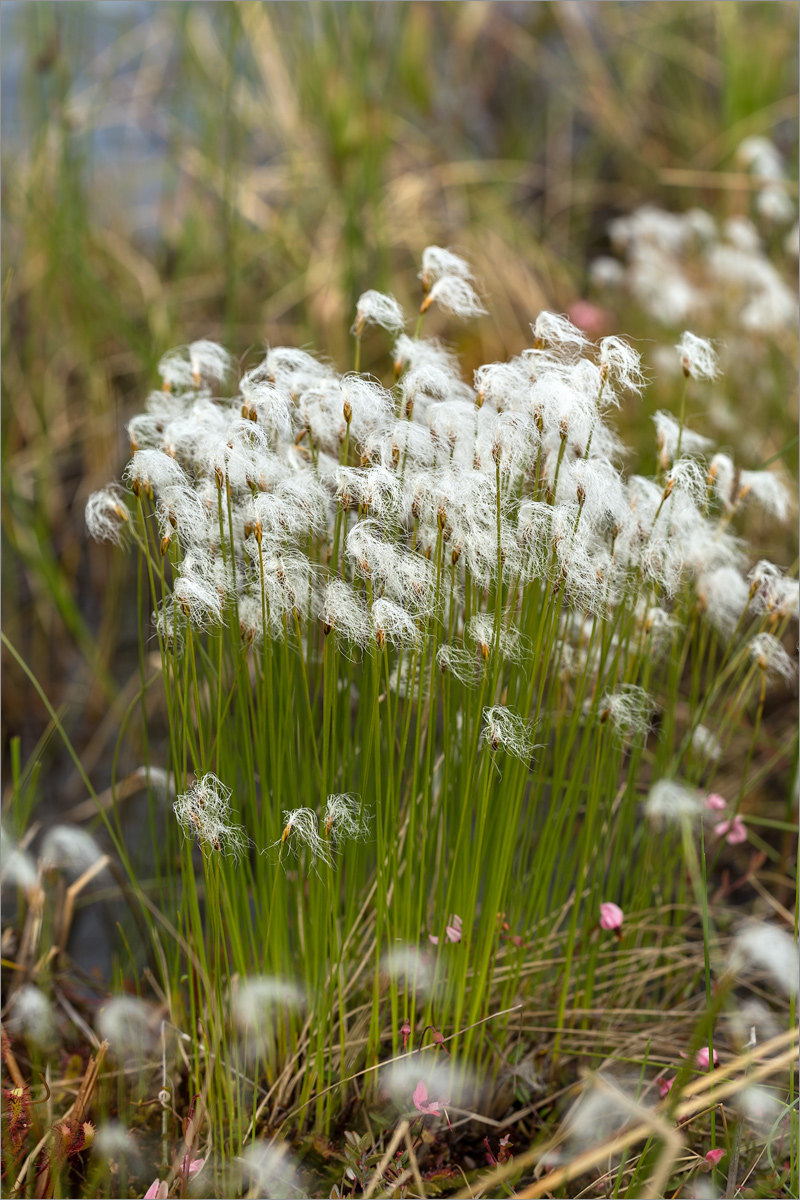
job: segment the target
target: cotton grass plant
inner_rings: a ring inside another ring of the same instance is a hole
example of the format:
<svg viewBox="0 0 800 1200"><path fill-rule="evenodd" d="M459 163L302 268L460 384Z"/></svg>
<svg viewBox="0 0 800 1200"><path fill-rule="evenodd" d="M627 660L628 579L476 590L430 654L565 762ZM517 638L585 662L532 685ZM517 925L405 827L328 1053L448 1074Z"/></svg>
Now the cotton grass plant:
<svg viewBox="0 0 800 1200"><path fill-rule="evenodd" d="M239 371L224 348L203 340L164 356L161 384L129 426L132 454L123 480L88 500L88 532L136 552L143 683L146 648L157 645L167 717L174 814L161 827L152 796L157 903L176 932L165 951L163 980L186 1031L191 1087L206 1103L216 1145L238 1155L263 1127L330 1128L362 1092L380 1099L378 1064L417 1047L426 1028L439 1071L469 1071L488 1107L502 1062L497 1050L527 996L547 994L557 1032L570 1022L569 1011L619 998L642 950L679 941L703 834L710 853L703 803L738 725L752 721L754 744L772 679L794 683L795 667L782 642L797 616L798 584L773 563L753 563L731 520L744 497L785 517L790 498L775 472L743 472L691 430L691 414L719 369L713 345L687 331L674 351L683 375L672 412L656 414L659 473L652 479L621 468L625 452L611 421L616 407L641 405L646 381L636 349L619 336L595 343L562 315L540 313L530 347L512 361L481 365L470 385L443 344L424 336L425 313L434 304L465 320L486 311L470 266L449 250L429 246L422 257L420 313L411 337L396 299L371 291L360 298L353 327L356 371L342 375L308 350L271 346L257 365ZM358 373L361 335L369 323L388 330L385 379ZM634 914L662 912L657 935ZM728 819L735 820L746 797L747 771ZM550 1070L557 1070L563 1033L556 1032ZM650 998L670 991L669 969Z"/></svg>

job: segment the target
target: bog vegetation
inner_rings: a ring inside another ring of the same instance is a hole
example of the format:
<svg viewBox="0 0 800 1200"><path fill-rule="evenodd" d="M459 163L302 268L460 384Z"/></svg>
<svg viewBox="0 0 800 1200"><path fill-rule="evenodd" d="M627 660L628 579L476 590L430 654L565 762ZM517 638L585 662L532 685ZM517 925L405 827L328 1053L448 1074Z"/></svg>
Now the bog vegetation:
<svg viewBox="0 0 800 1200"><path fill-rule="evenodd" d="M107 546L108 570L129 581L137 660L129 686L83 747L15 627L2 636L7 660L51 723L27 764L14 738L4 819L4 1189L11 1195L477 1196L726 1194L793 1195L797 1187L796 729L793 720L798 608L791 439L784 432L796 345L797 204L782 155L767 138L747 136L735 154L749 209L721 219L695 204L677 212L642 204L614 220L578 304L530 310L528 340L484 363L463 332L488 322L493 299L471 258L431 243L397 288L356 291L349 349L293 338L244 351L233 322L164 352L125 429L130 457L118 480L85 492L85 532ZM120 904L111 987L69 966L70 932L84 901ZM49 736L59 739L87 796L65 816L38 816L39 774ZM27 561L113 698L109 667L58 571L31 552ZM9 498L18 553L27 543L19 495ZM746 430L729 397L747 394L753 420ZM242 5L253 37L261 6ZM97 787L106 737L116 745Z"/></svg>

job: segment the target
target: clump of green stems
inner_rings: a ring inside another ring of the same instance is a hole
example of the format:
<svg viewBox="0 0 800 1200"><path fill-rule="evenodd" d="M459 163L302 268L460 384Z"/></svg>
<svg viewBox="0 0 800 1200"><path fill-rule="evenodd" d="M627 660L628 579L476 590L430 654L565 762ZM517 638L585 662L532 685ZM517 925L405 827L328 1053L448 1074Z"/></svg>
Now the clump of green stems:
<svg viewBox="0 0 800 1200"><path fill-rule="evenodd" d="M326 520L265 530L248 506L274 489L254 475L242 483L224 453L264 428L263 410L215 397L198 370L179 398L183 415L205 405L229 414L232 433L212 469L156 428L149 449L167 449L205 505L212 618L177 583L194 571L192 536L170 491L132 463L132 499L117 499L117 528L137 549L143 705L146 646L156 635L169 734L168 768L180 797L210 772L231 791L232 819L251 842L226 855L226 841L206 828L202 806L189 815L196 841L150 798L157 905L179 935L165 946L163 986L183 1009L180 1024L192 1034L190 1091L202 1093L219 1142L236 1154L257 1128L282 1122L328 1129L355 1086L375 1086L377 1064L402 1053L401 1026L453 1033L452 1056L485 1081L496 1072L508 1016L497 1018L487 1040L482 1020L537 993L563 1030L573 1008L590 1009L616 995L650 934L628 915L620 940L597 936L599 903L611 899L630 915L662 905L667 942L693 892L685 871L685 821L655 834L642 809L649 782L674 777L690 790L712 787L717 761L692 734L713 712L723 749L755 701L754 741L764 703L767 664L752 656L749 641L764 630L780 637L790 617L782 607L754 609L755 583L731 629L709 620L696 565L687 564L669 586L652 561L682 535L669 516L683 479L676 465L651 486L651 508L640 498L635 534L573 483L580 464L610 461L602 413L614 380L584 338L576 354L563 321L533 347L520 394L492 400L473 393L474 425L443 438L413 412L407 362L387 390L395 410L360 440L348 409L352 376L323 383L345 399L329 436L299 387L289 393L291 433L268 427L257 444L328 495ZM547 371L573 381L581 362L591 363L601 382L587 439L535 406ZM359 526L411 570L425 603L407 602L402 629L379 617L393 581L356 553ZM255 1037L232 1018L237 985L254 974L293 985L303 1001L265 1004L266 1036ZM469 479L472 471L494 510L476 533L458 496L436 480ZM419 497L414 494L411 441L397 440L403 423L425 430L432 456ZM729 536L710 482L692 505L720 545ZM324 607L331 581L345 582L364 624L354 633L345 610ZM353 796L356 837L338 836L327 798ZM303 840L289 815L302 807L318 814L313 839ZM370 473L380 470L390 503L369 494ZM562 547L568 540L591 564L580 573ZM445 934L452 913L463 919L458 940ZM472 462L459 462L456 448L472 438ZM281 390L280 374L265 370L265 387ZM453 397L427 397L428 412ZM381 459L378 434L395 447ZM292 566L303 558L303 593ZM356 500L347 489L356 478L364 488Z"/></svg>

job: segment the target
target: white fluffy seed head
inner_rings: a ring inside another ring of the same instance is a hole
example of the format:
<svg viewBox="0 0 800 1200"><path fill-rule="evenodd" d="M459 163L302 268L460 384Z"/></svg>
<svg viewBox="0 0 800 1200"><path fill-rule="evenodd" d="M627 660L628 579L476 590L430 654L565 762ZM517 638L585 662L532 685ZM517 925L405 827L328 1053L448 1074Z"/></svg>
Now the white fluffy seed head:
<svg viewBox="0 0 800 1200"><path fill-rule="evenodd" d="M243 827L232 823L231 790L210 772L195 781L189 792L178 796L173 805L173 810L186 838L195 838L205 853L217 852L228 855L239 861L247 851L251 842Z"/></svg>
<svg viewBox="0 0 800 1200"><path fill-rule="evenodd" d="M73 877L80 876L102 856L102 851L93 837L86 831L75 826L57 825L47 830L42 843L40 855L45 866L61 869Z"/></svg>
<svg viewBox="0 0 800 1200"><path fill-rule="evenodd" d="M127 466L123 477L137 496L140 490L159 492L163 487L186 485L188 481L182 468L177 461L159 449L143 449L135 452Z"/></svg>
<svg viewBox="0 0 800 1200"><path fill-rule="evenodd" d="M700 575L697 585L698 594L701 605L716 628L728 636L732 634L742 617L750 601L750 589L738 570L732 566L724 566Z"/></svg>
<svg viewBox="0 0 800 1200"><path fill-rule="evenodd" d="M712 762L718 762L722 755L722 746L714 734L704 725L700 724L694 730L692 736L692 748L698 756Z"/></svg>
<svg viewBox="0 0 800 1200"><path fill-rule="evenodd" d="M450 1104L463 1108L474 1109L478 1100L478 1090L477 1081L438 1050L435 1055L428 1052L403 1058L387 1065L380 1073L380 1088L388 1093L400 1111L412 1116L419 1116L413 1105L412 1097L420 1081L425 1084L427 1091L427 1103L437 1102L445 1109Z"/></svg>
<svg viewBox="0 0 800 1200"><path fill-rule="evenodd" d="M682 432L679 424L670 413L658 410L652 418L656 427L656 433L662 469L674 460L680 438L681 454L696 455L703 455L712 444L711 440L690 430L684 425Z"/></svg>
<svg viewBox="0 0 800 1200"><path fill-rule="evenodd" d="M783 157L778 149L770 139L758 135L754 135L744 139L737 148L735 157L742 166L758 179L772 182L780 180L784 177Z"/></svg>
<svg viewBox="0 0 800 1200"><path fill-rule="evenodd" d="M253 976L238 981L234 991L232 1007L234 1023L240 1032L258 1035L273 1025L277 1017L287 1009L297 1009L303 1004L303 994L300 988L280 978L263 976Z"/></svg>
<svg viewBox="0 0 800 1200"><path fill-rule="evenodd" d="M675 348L679 352L682 369L685 375L699 381L708 380L714 380L720 373L718 356L711 341L699 337L686 330Z"/></svg>
<svg viewBox="0 0 800 1200"><path fill-rule="evenodd" d="M566 1123L573 1152L582 1146L592 1145L612 1137L614 1133L640 1115L648 1120L652 1119L650 1111L636 1099L639 1088L635 1078L626 1080L598 1074L595 1078L586 1084L580 1097L568 1114Z"/></svg>
<svg viewBox="0 0 800 1200"><path fill-rule="evenodd" d="M370 815L360 798L352 794L330 794L327 799L322 821L325 837L339 845L345 841L351 840L363 842L368 838L371 824Z"/></svg>
<svg viewBox="0 0 800 1200"><path fill-rule="evenodd" d="M137 1143L132 1133L118 1121L110 1121L98 1126L92 1147L93 1155L101 1159L113 1160L116 1167L120 1160L124 1161L129 1171L139 1174L144 1168Z"/></svg>
<svg viewBox="0 0 800 1200"><path fill-rule="evenodd" d="M626 342L618 336L609 336L600 340L598 360L604 376L617 383L620 387L640 396L647 382L641 366L641 356Z"/></svg>
<svg viewBox="0 0 800 1200"><path fill-rule="evenodd" d="M153 1052L159 1039L160 1027L160 1015L157 1009L134 996L119 996L111 999L100 1009L97 1018L97 1027L101 1037L107 1040L117 1058L142 1057Z"/></svg>
<svg viewBox="0 0 800 1200"><path fill-rule="evenodd" d="M317 816L313 809L303 807L283 812L284 829L280 838L273 844L272 848L279 848L282 853L284 846L297 856L304 849L308 851L310 860L309 867L313 868L319 859L328 866L332 866L332 849L329 843L320 836Z"/></svg>
<svg viewBox="0 0 800 1200"><path fill-rule="evenodd" d="M425 994L430 988L433 982L433 969L430 956L416 946L400 942L395 944L386 954L382 961L382 969L390 977L410 989L415 989Z"/></svg>
<svg viewBox="0 0 800 1200"><path fill-rule="evenodd" d="M788 1130L789 1120L783 1095L762 1085L750 1084L742 1089L736 1096L736 1108L743 1119L763 1138L770 1134L780 1136L782 1123L784 1130Z"/></svg>
<svg viewBox="0 0 800 1200"><path fill-rule="evenodd" d="M166 389L184 390L191 388L197 389L204 383L221 383L228 377L231 367L231 358L227 351L220 345L207 339L201 339L192 343L187 347L180 347L166 353L159 362L159 371Z"/></svg>
<svg viewBox="0 0 800 1200"><path fill-rule="evenodd" d="M55 1013L49 1000L42 990L31 983L26 983L14 993L9 1002L9 1013L7 1024L11 1032L24 1035L36 1044L44 1047L51 1043L56 1033Z"/></svg>
<svg viewBox="0 0 800 1200"><path fill-rule="evenodd" d="M492 614L478 613L471 618L467 627L468 636L475 644L481 657L486 661L494 651L495 640L494 621ZM530 643L512 623L503 623L499 633L499 650L502 657L512 662L521 662L531 651Z"/></svg>
<svg viewBox="0 0 800 1200"><path fill-rule="evenodd" d="M38 886L38 873L32 857L28 852L18 846L15 839L4 827L0 834L2 845L2 861L0 865L0 880L3 885L11 885L19 887L26 892L30 892Z"/></svg>
<svg viewBox="0 0 800 1200"><path fill-rule="evenodd" d="M751 972L767 975L780 990L789 995L797 993L800 964L798 960L798 947L793 937L785 930L771 923L750 921L740 929L734 938L729 958L729 966L736 974L745 975Z"/></svg>
<svg viewBox="0 0 800 1200"><path fill-rule="evenodd" d="M785 576L780 568L767 560L760 560L751 570L748 575L752 594L751 607L754 612L774 614L780 616L797 618L800 607L800 581Z"/></svg>
<svg viewBox="0 0 800 1200"><path fill-rule="evenodd" d="M216 383L224 382L230 373L232 363L230 355L224 347L208 339L200 339L190 344L188 348L188 355L194 382L196 386L203 380L210 380Z"/></svg>
<svg viewBox="0 0 800 1200"><path fill-rule="evenodd" d="M789 511L789 491L781 478L773 472L764 470L760 471L742 470L739 474L737 503L749 498L753 499L768 513L783 523L787 519Z"/></svg>
<svg viewBox="0 0 800 1200"><path fill-rule="evenodd" d="M538 316L535 323L531 326L537 346L548 347L567 357L576 357L591 344L584 333L565 316L543 310Z"/></svg>
<svg viewBox="0 0 800 1200"><path fill-rule="evenodd" d="M466 281L471 281L474 277L467 261L449 250L435 245L430 245L423 250L422 259L422 268L418 275L427 291L439 279L447 276L460 278Z"/></svg>
<svg viewBox="0 0 800 1200"><path fill-rule="evenodd" d="M299 1200L307 1195L301 1185L298 1164L285 1145L277 1146L264 1141L254 1141L247 1146L239 1162L246 1179L245 1187L237 1186L236 1191L260 1196L270 1200Z"/></svg>
<svg viewBox="0 0 800 1200"><path fill-rule="evenodd" d="M92 493L87 502L85 514L86 528L90 536L97 541L111 541L119 545L124 545L129 528L130 522L122 488L113 484L103 489Z"/></svg>
<svg viewBox="0 0 800 1200"><path fill-rule="evenodd" d="M446 642L437 649L437 662L442 672L452 675L464 685L470 687L475 687L481 675L481 670L476 655L463 647Z"/></svg>
<svg viewBox="0 0 800 1200"><path fill-rule="evenodd" d="M663 779L653 784L645 804L645 813L652 822L666 824L693 821L702 811L702 804L696 791L681 784L677 780Z"/></svg>
<svg viewBox="0 0 800 1200"><path fill-rule="evenodd" d="M379 646L383 646L385 640L393 645L412 644L418 642L419 632L416 622L406 609L390 600L379 597L372 605L371 616L374 633Z"/></svg>
<svg viewBox="0 0 800 1200"><path fill-rule="evenodd" d="M621 288L625 281L625 269L622 263L609 256L600 256L590 262L589 273L591 282L600 290Z"/></svg>
<svg viewBox="0 0 800 1200"><path fill-rule="evenodd" d="M643 688L632 684L624 684L617 692L604 695L599 703L598 712L601 722L609 720L620 738L625 742L634 742L644 740L650 728L650 723L657 706L655 702Z"/></svg>
<svg viewBox="0 0 800 1200"><path fill-rule="evenodd" d="M323 595L322 608L322 618L328 630L334 630L339 638L361 647L367 646L371 630L369 616L361 594L356 592L345 580L333 579L328 584Z"/></svg>
<svg viewBox="0 0 800 1200"><path fill-rule="evenodd" d="M431 304L435 303L444 310L464 320L483 315L487 312L472 284L465 278L455 275L443 275L437 279L428 292L421 307L421 311L426 311Z"/></svg>
<svg viewBox="0 0 800 1200"><path fill-rule="evenodd" d="M193 575L185 571L174 581L173 592L174 601L192 623L200 627L218 623L222 619L223 605L223 598L217 587L199 575Z"/></svg>
<svg viewBox="0 0 800 1200"><path fill-rule="evenodd" d="M488 745L492 751L503 750L525 761L529 761L536 746L533 741L532 730L522 717L506 706L498 705L484 709L484 719L481 734L481 741Z"/></svg>
<svg viewBox="0 0 800 1200"><path fill-rule="evenodd" d="M795 684L797 676L797 664L787 653L778 639L773 635L767 632L758 633L750 642L749 647L750 657L767 676L772 679L782 677L788 684Z"/></svg>
<svg viewBox="0 0 800 1200"><path fill-rule="evenodd" d="M371 289L365 292L359 297L356 308L356 316L352 332L358 335L365 325L369 324L378 326L395 333L402 331L405 325L405 318L401 307L394 296Z"/></svg>
<svg viewBox="0 0 800 1200"><path fill-rule="evenodd" d="M414 370L425 367L432 367L450 376L458 376L458 363L454 355L449 351L436 339L414 339L402 333L394 344L394 366L397 374L404 370Z"/></svg>

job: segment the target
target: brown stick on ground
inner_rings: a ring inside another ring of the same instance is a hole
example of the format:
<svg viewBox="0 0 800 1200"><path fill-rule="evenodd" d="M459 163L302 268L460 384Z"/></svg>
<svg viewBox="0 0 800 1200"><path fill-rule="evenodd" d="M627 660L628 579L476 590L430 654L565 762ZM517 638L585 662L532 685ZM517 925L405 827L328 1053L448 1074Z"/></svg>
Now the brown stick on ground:
<svg viewBox="0 0 800 1200"><path fill-rule="evenodd" d="M103 1041L94 1057L88 1065L74 1102L61 1118L60 1122L71 1120L82 1122L88 1109L90 1100L109 1046L108 1041ZM52 1136L53 1129L49 1129L26 1159L15 1182L13 1191L17 1192L23 1184L30 1167ZM48 1166L44 1172L37 1188L37 1195L46 1196L50 1189L50 1170Z"/></svg>

